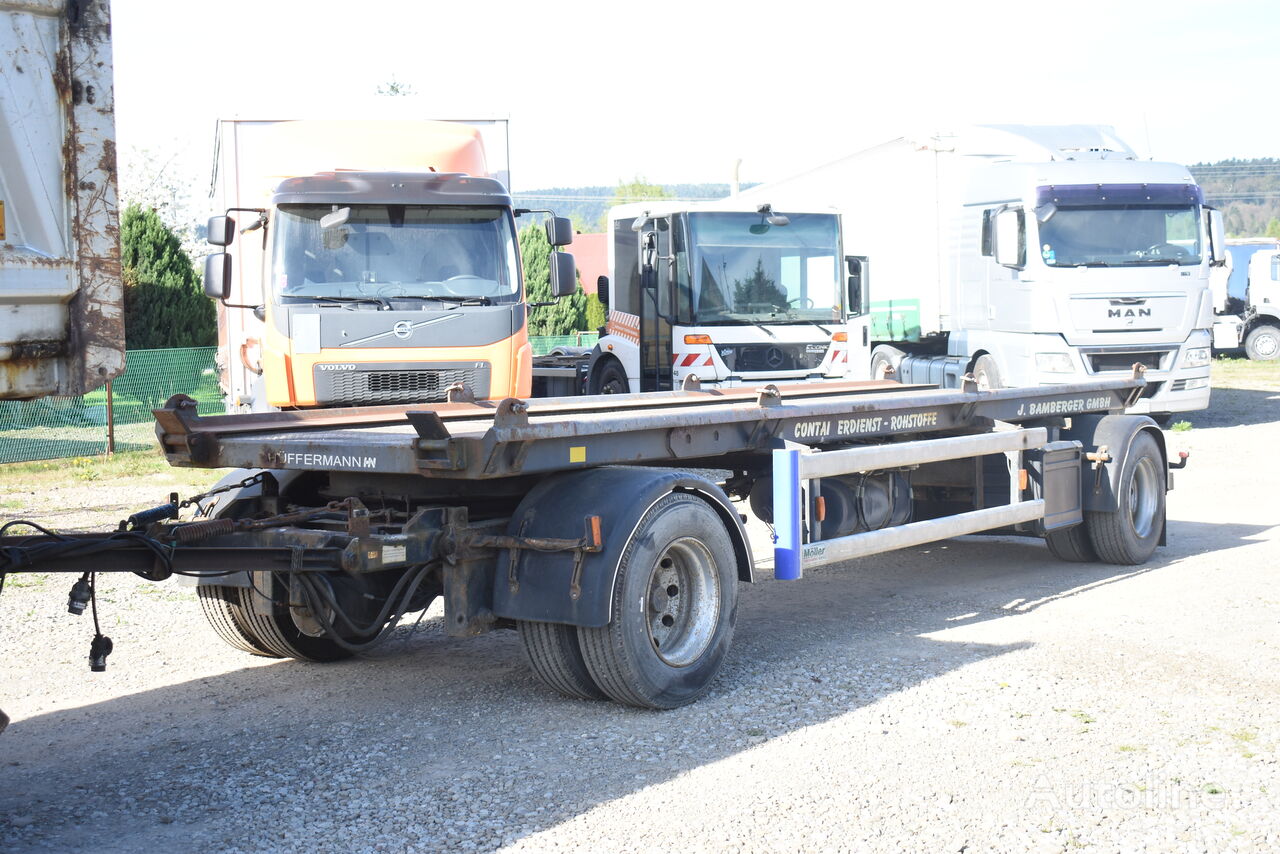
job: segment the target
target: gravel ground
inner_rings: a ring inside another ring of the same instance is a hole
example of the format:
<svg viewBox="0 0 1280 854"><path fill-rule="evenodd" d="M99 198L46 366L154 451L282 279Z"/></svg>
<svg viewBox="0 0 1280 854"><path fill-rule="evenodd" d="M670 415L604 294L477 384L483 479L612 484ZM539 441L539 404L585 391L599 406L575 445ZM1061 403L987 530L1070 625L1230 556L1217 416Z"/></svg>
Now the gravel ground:
<svg viewBox="0 0 1280 854"><path fill-rule="evenodd" d="M545 690L526 670L514 632L461 641L445 638L437 611L373 657L327 666L254 659L224 647L206 627L190 590L120 577L102 581L104 629L117 643L106 674L90 674L84 664L92 627L64 612L68 579L12 578L0 598L0 703L14 721L0 739L0 851L549 851L1069 850L1272 851L1280 849L1280 595L1274 582L1280 552L1274 485L1280 478L1280 392L1226 389L1190 432L1169 434L1170 444L1194 453L1169 500L1169 546L1137 569L1060 563L1035 540L969 538L849 563L793 583L767 581L743 587L734 649L710 696L692 706L663 714L568 700ZM125 491L89 488L84 504L136 507L164 497ZM87 526L120 518L115 510L73 517ZM768 551L756 530L761 575L768 576ZM70 495L45 496L43 508L66 506Z"/></svg>

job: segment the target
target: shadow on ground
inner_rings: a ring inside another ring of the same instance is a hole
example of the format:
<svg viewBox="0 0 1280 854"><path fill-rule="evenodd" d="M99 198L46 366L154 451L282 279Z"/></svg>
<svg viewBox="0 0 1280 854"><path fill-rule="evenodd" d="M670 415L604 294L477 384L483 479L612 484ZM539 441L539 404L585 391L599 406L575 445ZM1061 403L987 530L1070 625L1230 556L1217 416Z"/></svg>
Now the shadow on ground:
<svg viewBox="0 0 1280 854"><path fill-rule="evenodd" d="M1280 420L1280 391L1254 389L1214 388L1211 392L1209 407L1203 411L1175 414L1173 421L1188 421L1196 428L1227 427L1268 423Z"/></svg>
<svg viewBox="0 0 1280 854"><path fill-rule="evenodd" d="M502 632L467 641L449 640L435 625L377 657L326 666L282 661L14 722L0 740L0 849L143 850L166 844L186 850L248 850L302 843L279 838L281 816L322 815L327 828L307 844L315 850L352 850L366 846L361 812L369 802L399 804L386 830L402 849L455 849L466 839L484 851L561 823L599 805L735 754L765 740L829 720L976 661L1024 647L942 642L920 636L965 623L1021 615L1046 604L1162 569L1211 542L1218 549L1246 545L1263 527L1172 522L1170 546L1143 568L1055 562L1038 540L971 538L885 555L814 573L800 583L766 582L743 587L734 650L711 694L693 706L661 714L565 699L550 693L526 671L514 632ZM114 809L86 815L81 807L85 791L118 793ZM839 672L825 673L821 661L841 661ZM1024 603L1015 614L1006 607L1013 599ZM24 827L5 822L21 814Z"/></svg>

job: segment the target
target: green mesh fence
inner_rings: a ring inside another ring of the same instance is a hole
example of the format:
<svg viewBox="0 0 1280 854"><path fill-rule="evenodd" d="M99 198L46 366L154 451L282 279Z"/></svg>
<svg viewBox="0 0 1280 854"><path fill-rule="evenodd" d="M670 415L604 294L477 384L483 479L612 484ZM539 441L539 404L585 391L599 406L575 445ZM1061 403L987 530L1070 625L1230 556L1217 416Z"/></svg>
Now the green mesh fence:
<svg viewBox="0 0 1280 854"><path fill-rule="evenodd" d="M225 411L215 366L216 347L127 351L125 372L111 383L115 450L142 450L156 447L152 410L163 405L174 393L188 394L199 402L199 414L221 414ZM0 401L0 464L106 454L108 447L107 392L104 388L81 397L53 397L32 401ZM574 335L530 337L534 355L545 355L558 346L593 346L599 336L593 331Z"/></svg>
<svg viewBox="0 0 1280 854"><path fill-rule="evenodd" d="M559 336L530 336L533 355L539 356L547 354L556 347L565 346L574 346L589 347L594 346L598 338L598 333L593 331Z"/></svg>
<svg viewBox="0 0 1280 854"><path fill-rule="evenodd" d="M200 414L220 414L225 412L215 366L216 347L127 351L125 372L112 383L115 448L119 450L142 450L156 447L152 410L162 405L172 394L185 393L198 400ZM103 454L108 448L107 394L105 388L81 397L54 397L31 401L0 401L0 464Z"/></svg>

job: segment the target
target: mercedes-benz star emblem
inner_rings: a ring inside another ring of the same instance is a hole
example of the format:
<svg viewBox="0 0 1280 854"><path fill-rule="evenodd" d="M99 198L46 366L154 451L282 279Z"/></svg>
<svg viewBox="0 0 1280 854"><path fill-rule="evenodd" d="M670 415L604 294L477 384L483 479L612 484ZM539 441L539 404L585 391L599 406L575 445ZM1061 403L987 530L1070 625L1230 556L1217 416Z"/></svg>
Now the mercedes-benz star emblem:
<svg viewBox="0 0 1280 854"><path fill-rule="evenodd" d="M765 354L765 361L769 368L774 369L780 368L784 361L784 355L778 347L770 347Z"/></svg>
<svg viewBox="0 0 1280 854"><path fill-rule="evenodd" d="M395 336L400 339L407 339L413 334L413 327L410 321L403 320L394 324L392 331Z"/></svg>

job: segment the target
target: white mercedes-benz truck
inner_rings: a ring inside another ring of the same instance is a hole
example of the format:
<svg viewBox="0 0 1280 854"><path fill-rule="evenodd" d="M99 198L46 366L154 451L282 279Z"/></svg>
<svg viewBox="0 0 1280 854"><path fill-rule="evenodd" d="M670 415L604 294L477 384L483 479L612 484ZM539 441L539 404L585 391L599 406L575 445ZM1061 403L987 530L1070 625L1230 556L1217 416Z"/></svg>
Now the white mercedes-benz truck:
<svg viewBox="0 0 1280 854"><path fill-rule="evenodd" d="M1136 362L1146 366L1148 385L1132 410L1166 420L1172 414L1208 406L1212 311L1209 271L1226 260L1221 215L1205 206L1201 190L1183 165L1142 160L1106 126L974 126L958 133L899 138L783 181L763 185L744 192L788 204L840 204L846 251L867 258L876 272L875 299L871 302L872 375L955 387L967 372L986 388L1068 383L1129 372Z"/></svg>
<svg viewBox="0 0 1280 854"><path fill-rule="evenodd" d="M616 206L609 211L609 282L601 291L609 306L608 322L597 345L590 354L582 390L593 394L674 390L693 381L703 387L724 388L771 382L812 382L866 378L869 347L866 259L843 256L837 211L806 212L732 199L716 202L653 200Z"/></svg>

